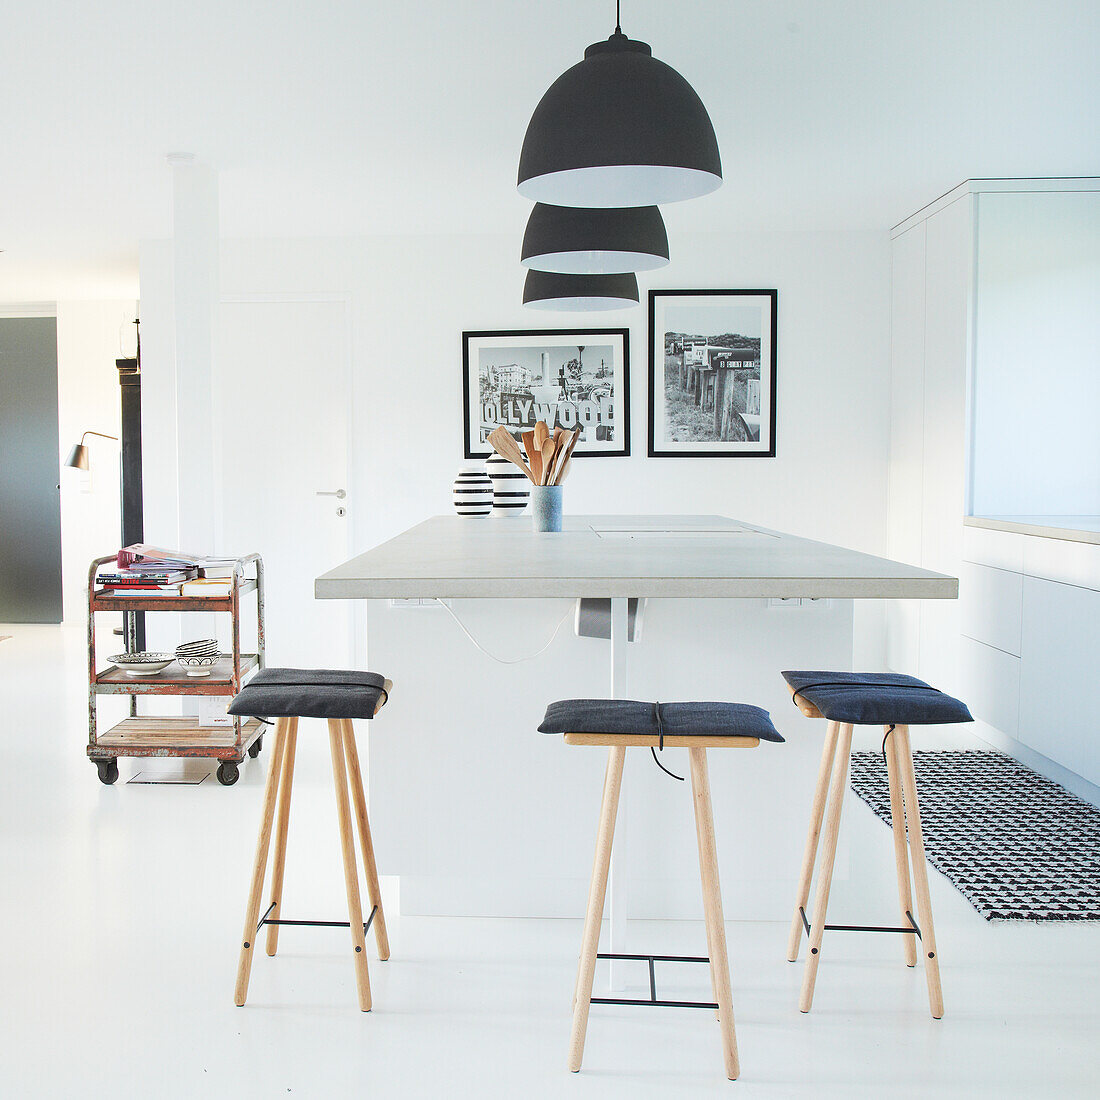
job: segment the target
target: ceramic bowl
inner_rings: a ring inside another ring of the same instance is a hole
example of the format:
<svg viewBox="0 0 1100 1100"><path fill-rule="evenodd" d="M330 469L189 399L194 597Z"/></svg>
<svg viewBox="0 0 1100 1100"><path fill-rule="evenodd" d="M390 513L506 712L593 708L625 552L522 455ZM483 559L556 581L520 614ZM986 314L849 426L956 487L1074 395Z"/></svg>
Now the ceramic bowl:
<svg viewBox="0 0 1100 1100"><path fill-rule="evenodd" d="M148 652L119 654L108 658L114 665L131 676L151 676L160 672L174 661L173 655L169 653Z"/></svg>
<svg viewBox="0 0 1100 1100"><path fill-rule="evenodd" d="M218 641L213 638L183 643L175 649L176 658L216 656L219 649Z"/></svg>
<svg viewBox="0 0 1100 1100"><path fill-rule="evenodd" d="M186 671L188 676L195 677L203 677L209 675L218 658L214 655L192 656L177 656L177 661Z"/></svg>

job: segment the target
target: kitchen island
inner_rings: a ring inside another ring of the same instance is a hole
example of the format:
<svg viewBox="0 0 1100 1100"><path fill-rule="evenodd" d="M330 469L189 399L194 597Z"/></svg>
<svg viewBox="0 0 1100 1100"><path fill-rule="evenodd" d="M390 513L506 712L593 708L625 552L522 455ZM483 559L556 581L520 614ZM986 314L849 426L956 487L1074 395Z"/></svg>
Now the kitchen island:
<svg viewBox="0 0 1100 1100"><path fill-rule="evenodd" d="M788 920L822 734L793 708L779 672L787 668L852 668L852 601L859 599L954 599L958 580L908 565L717 516L567 516L561 534L536 534L527 517L483 520L439 515L317 578L317 598L367 600L367 664L395 681L392 700L370 734L369 796L381 871L401 876L401 907L410 913L583 916L603 770L601 751L571 749L535 731L547 703L558 698L728 699L766 706L789 742L749 754L714 751L711 766L726 918ZM642 753L629 753L611 878L613 950L624 951L625 917L701 917L698 877L687 856L695 845L689 794ZM575 636L568 628L577 597L611 598L611 640ZM646 598L638 640L627 642L627 598ZM663 763L683 776L686 753L668 749ZM846 877L843 848L835 873L839 885Z"/></svg>

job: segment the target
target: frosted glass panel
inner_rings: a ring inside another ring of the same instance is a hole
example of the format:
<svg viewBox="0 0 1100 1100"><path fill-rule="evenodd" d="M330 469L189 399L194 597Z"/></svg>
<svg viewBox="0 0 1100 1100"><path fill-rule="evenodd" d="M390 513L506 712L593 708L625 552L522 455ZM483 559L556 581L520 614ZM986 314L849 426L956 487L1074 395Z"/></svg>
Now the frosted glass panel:
<svg viewBox="0 0 1100 1100"><path fill-rule="evenodd" d="M1100 432L1096 415L1100 405L1100 192L1072 193L983 193L978 198L978 233L971 455L971 513L983 516L1046 515L1087 515L1100 513Z"/></svg>

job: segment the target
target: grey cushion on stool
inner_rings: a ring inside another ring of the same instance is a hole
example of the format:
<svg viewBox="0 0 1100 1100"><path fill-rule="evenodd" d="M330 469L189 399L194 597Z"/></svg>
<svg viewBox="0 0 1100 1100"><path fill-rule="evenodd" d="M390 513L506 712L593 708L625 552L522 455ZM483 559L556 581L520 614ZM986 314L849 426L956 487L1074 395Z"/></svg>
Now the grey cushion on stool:
<svg viewBox="0 0 1100 1100"><path fill-rule="evenodd" d="M386 695L384 677L371 672L282 668L267 668L258 672L235 697L228 708L228 712L235 715L271 717L310 717L339 719L372 718L381 699Z"/></svg>
<svg viewBox="0 0 1100 1100"><path fill-rule="evenodd" d="M612 699L570 699L550 703L538 731L551 734L589 733L634 734L640 736L703 736L753 737L774 742L785 741L772 724L768 711L752 705L724 702L683 702L659 703ZM660 726L656 714L656 706L660 706Z"/></svg>
<svg viewBox="0 0 1100 1100"><path fill-rule="evenodd" d="M820 671L786 671L781 673L798 697L812 704L829 721L856 725L922 725L970 722L973 718L965 704L914 677L895 673L863 673Z"/></svg>

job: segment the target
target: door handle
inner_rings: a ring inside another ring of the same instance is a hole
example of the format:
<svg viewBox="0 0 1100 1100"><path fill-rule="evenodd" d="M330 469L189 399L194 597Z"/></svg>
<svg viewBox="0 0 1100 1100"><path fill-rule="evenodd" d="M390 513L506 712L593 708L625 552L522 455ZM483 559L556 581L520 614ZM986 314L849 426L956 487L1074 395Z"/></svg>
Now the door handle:
<svg viewBox="0 0 1100 1100"><path fill-rule="evenodd" d="M338 490L322 491L316 491L315 495L322 496L333 496L341 500L346 498L347 494L344 489L336 489Z"/></svg>

